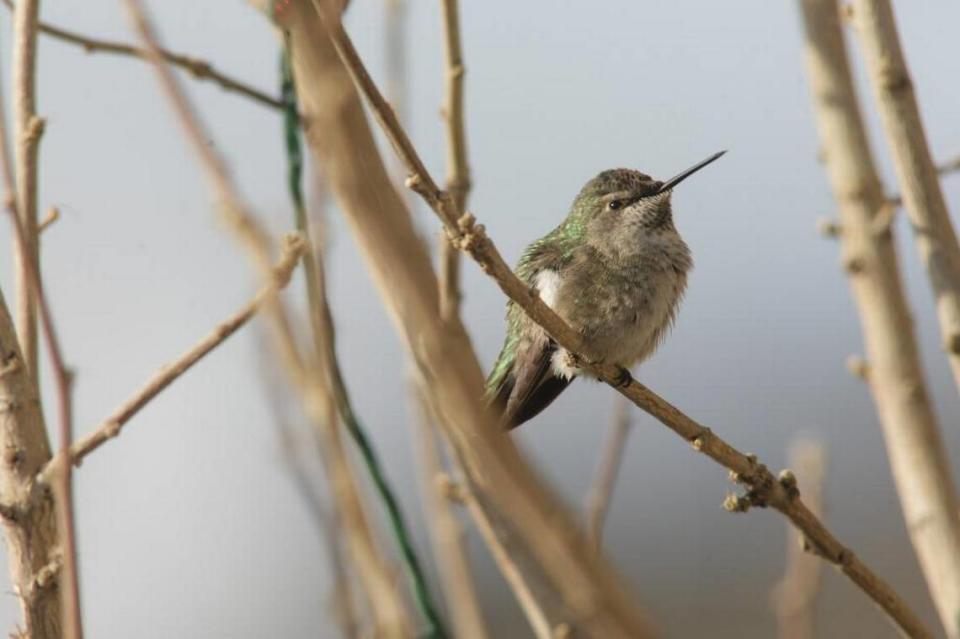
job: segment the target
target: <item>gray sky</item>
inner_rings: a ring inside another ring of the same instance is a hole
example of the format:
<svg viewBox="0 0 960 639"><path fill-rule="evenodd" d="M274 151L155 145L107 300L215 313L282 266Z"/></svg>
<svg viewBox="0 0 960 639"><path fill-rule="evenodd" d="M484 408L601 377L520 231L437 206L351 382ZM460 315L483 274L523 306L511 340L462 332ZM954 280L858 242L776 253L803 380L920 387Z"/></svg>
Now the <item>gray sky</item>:
<svg viewBox="0 0 960 639"><path fill-rule="evenodd" d="M559 221L582 183L604 168L627 165L663 178L721 148L730 154L679 188L674 199L677 225L693 249L697 266L676 329L660 352L637 372L640 379L741 448L780 468L790 439L799 431L818 434L829 446L828 519L835 532L933 622L933 614L903 527L872 405L863 384L845 372L845 357L861 351L859 331L835 244L815 234L815 219L835 211L818 149L802 67L799 19L793 2L684 2L527 3L462 3L470 150L475 188L470 205L509 260ZM326 611L327 568L315 528L288 480L264 393L257 330L245 329L149 406L120 437L89 458L76 475L84 612L89 637L334 637ZM61 206L64 218L43 237L44 275L68 359L76 369L77 430L85 433L154 372L241 305L252 292L251 269L215 220L201 175L147 68L139 62L95 55L43 38L40 53L39 105L48 122L42 148L41 204ZM667 636L770 637L769 589L783 568L784 522L767 511L735 516L721 510L727 475L647 417L638 415L609 522L609 550ZM412 520L419 522L403 352L349 235L334 213L330 273L342 362L360 414L372 432ZM259 214L279 233L292 224L283 176L282 137L277 114L211 86L185 81L220 149ZM277 84L277 41L265 19L240 1L150 2L167 46L205 58L271 92ZM940 159L960 153L960 86L955 81L956 3L899 3L898 18L934 153ZM580 381L517 436L545 475L579 508L608 419L611 391ZM439 9L436 2L409 2L410 129L434 175L443 175ZM952 461L960 464L958 399L939 344L928 288L904 223L897 222L903 265L927 371ZM840 637L854 624L867 636L895 636L877 611L839 575L827 570L819 624L823 637ZM490 363L500 347L504 298L489 279L470 263L465 266L465 316L482 362ZM45 19L91 34L130 39L118 3L67 1L43 4ZM347 23L376 78L382 80L383 1L353 0ZM487 611L505 636L526 636L526 628L479 543L474 545ZM893 191L889 158L872 109L867 112L884 177ZM0 628L11 628L20 617L10 589L0 600ZM9 80L9 18L2 13L2 71ZM943 179L952 209L960 207L960 178ZM11 295L9 259L0 260L0 286ZM431 233L437 223L419 206L416 216ZM10 246L7 226L1 225L0 246Z"/></svg>

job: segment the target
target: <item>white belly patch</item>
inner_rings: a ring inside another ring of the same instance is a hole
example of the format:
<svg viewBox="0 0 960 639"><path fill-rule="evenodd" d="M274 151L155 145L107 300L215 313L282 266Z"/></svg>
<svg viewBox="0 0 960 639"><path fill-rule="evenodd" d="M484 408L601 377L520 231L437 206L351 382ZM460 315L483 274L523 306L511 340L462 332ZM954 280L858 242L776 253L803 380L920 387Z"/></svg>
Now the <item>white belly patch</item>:
<svg viewBox="0 0 960 639"><path fill-rule="evenodd" d="M549 269L539 271L535 279L535 285L541 298L547 306L554 310L562 283L562 279L556 271ZM569 364L569 359L567 350L559 347L551 359L551 366L555 375L568 379L578 374L579 370Z"/></svg>

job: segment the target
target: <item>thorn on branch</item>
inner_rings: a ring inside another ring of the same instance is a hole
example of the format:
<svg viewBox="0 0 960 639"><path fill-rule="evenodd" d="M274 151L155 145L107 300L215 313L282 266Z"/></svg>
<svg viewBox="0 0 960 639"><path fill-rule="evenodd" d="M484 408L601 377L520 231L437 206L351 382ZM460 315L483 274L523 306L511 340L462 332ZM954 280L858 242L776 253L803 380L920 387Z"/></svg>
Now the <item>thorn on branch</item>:
<svg viewBox="0 0 960 639"><path fill-rule="evenodd" d="M4 451L4 462L7 468L15 471L18 469L24 458L24 452L22 448L18 446L11 446Z"/></svg>
<svg viewBox="0 0 960 639"><path fill-rule="evenodd" d="M869 381L870 371L870 366L868 362L860 356L854 355L849 355L846 361L846 366L850 374L865 381Z"/></svg>
<svg viewBox="0 0 960 639"><path fill-rule="evenodd" d="M788 498L792 500L797 499L800 495L797 479L794 473L788 469L784 469L779 474L777 480L784 489Z"/></svg>
<svg viewBox="0 0 960 639"><path fill-rule="evenodd" d="M27 601L31 601L35 599L38 593L56 584L58 575L62 567L62 558L59 553L56 553L51 560L37 571L24 591L20 593L21 597Z"/></svg>
<svg viewBox="0 0 960 639"><path fill-rule="evenodd" d="M207 62L203 60L192 58L187 58L184 62L185 68L196 78L204 78L209 76L211 72L211 65Z"/></svg>
<svg viewBox="0 0 960 639"><path fill-rule="evenodd" d="M20 366L20 362L15 353L11 352L0 360L0 379L19 370Z"/></svg>
<svg viewBox="0 0 960 639"><path fill-rule="evenodd" d="M60 211L58 207L52 206L48 211L46 217L42 220L38 226L38 232L42 233L45 231L60 218Z"/></svg>
<svg viewBox="0 0 960 639"><path fill-rule="evenodd" d="M698 452L702 452L706 446L710 437L712 437L712 431L708 428L704 428L698 435L691 440L691 444L694 450Z"/></svg>
<svg viewBox="0 0 960 639"><path fill-rule="evenodd" d="M865 270L866 266L865 260L860 256L851 256L844 259L843 266L844 270L851 276L860 274Z"/></svg>
<svg viewBox="0 0 960 639"><path fill-rule="evenodd" d="M945 341L945 347L947 351L952 354L960 354L960 332L952 332Z"/></svg>
<svg viewBox="0 0 960 639"><path fill-rule="evenodd" d="M836 238L840 236L842 232L842 225L836 220L825 218L820 218L817 222L817 232L822 236L828 238Z"/></svg>
<svg viewBox="0 0 960 639"><path fill-rule="evenodd" d="M748 511L751 506L751 500L746 496L742 496L731 493L729 493L725 498L722 505L727 512L736 513L744 513Z"/></svg>
<svg viewBox="0 0 960 639"><path fill-rule="evenodd" d="M876 237L880 237L890 232L899 206L901 203L900 198L885 200L870 223L872 234Z"/></svg>
<svg viewBox="0 0 960 639"><path fill-rule="evenodd" d="M439 473L435 479L438 490L444 497L454 503L461 504L465 503L467 498L466 489L461 483L456 481L446 473Z"/></svg>
<svg viewBox="0 0 960 639"><path fill-rule="evenodd" d="M422 184L422 179L420 175L414 174L410 174L404 181L405 187L415 192L420 192L419 190Z"/></svg>
<svg viewBox="0 0 960 639"><path fill-rule="evenodd" d="M45 129L45 119L38 116L33 116L29 121L26 131L26 141L31 144L34 144L39 141L43 134Z"/></svg>
<svg viewBox="0 0 960 639"><path fill-rule="evenodd" d="M22 514L21 510L19 507L7 504L0 503L0 518L6 522L11 523L16 523L20 518Z"/></svg>
<svg viewBox="0 0 960 639"><path fill-rule="evenodd" d="M20 408L20 404L14 399L0 399L0 415L11 414L15 412Z"/></svg>

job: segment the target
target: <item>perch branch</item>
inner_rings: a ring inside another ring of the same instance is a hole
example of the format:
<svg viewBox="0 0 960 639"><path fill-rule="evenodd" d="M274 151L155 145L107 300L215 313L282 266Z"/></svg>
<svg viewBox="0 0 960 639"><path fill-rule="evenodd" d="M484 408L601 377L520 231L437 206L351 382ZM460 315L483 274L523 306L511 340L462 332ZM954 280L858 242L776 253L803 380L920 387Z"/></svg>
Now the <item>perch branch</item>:
<svg viewBox="0 0 960 639"><path fill-rule="evenodd" d="M931 155L911 77L903 54L891 5L887 0L856 0L853 5L854 20L866 63L868 77L873 87L888 145L891 151L903 201L914 232L914 237L929 278L936 304L942 342L956 383L960 388L960 248L941 188L937 169ZM960 636L960 573L953 575L952 632L953 636ZM940 607L941 617L948 612Z"/></svg>
<svg viewBox="0 0 960 639"><path fill-rule="evenodd" d="M465 66L463 61L459 15L459 0L441 0L443 20L445 63L445 101L443 110L446 132L447 179L446 188L454 200L457 210L462 211L466 210L467 199L471 185L464 114L464 86ZM458 314L462 296L460 284L460 253L446 236L442 234L440 249L440 271L441 311L443 317L447 319Z"/></svg>
<svg viewBox="0 0 960 639"><path fill-rule="evenodd" d="M800 3L804 17L806 38L805 56L820 138L826 157L826 167L842 221L841 246L853 297L858 308L867 365L855 360L851 369L865 378L872 393L906 524L914 549L949 636L956 639L960 620L960 520L958 500L931 399L926 386L910 314L900 276L893 232L889 226L878 234L875 222L887 209L862 120L838 14L837 0L804 0Z"/></svg>
<svg viewBox="0 0 960 639"><path fill-rule="evenodd" d="M618 475L631 426L629 411L630 402L621 396L615 403L612 428L595 472L593 482L585 504L586 533L588 540L595 552L599 552L602 542L602 532L606 516Z"/></svg>
<svg viewBox="0 0 960 639"><path fill-rule="evenodd" d="M412 144L366 70L349 37L339 21L320 9L318 14L345 66L410 173L407 183L437 213L460 248L465 251L493 278L504 293L513 300L562 347L570 352L578 366L607 383L683 438L697 450L730 470L735 478L748 489L744 504L772 507L784 514L809 539L812 550L835 565L881 607L909 636L930 637L929 631L895 591L834 537L818 518L811 513L792 486L782 484L755 456L744 454L637 381L623 368L600 361L591 351L585 338L571 328L543 302L536 290L524 283L514 274L473 216L465 214L461 217L451 196L437 187Z"/></svg>
<svg viewBox="0 0 960 639"><path fill-rule="evenodd" d="M267 285L251 300L173 362L164 367L89 434L73 445L70 454L72 465L79 466L85 457L110 440L118 436L127 422L160 393L248 322L259 310L266 299L288 284L299 259L305 252L305 244L299 239L286 244L282 255L273 269L273 280ZM37 480L47 484L62 463L59 458L46 465Z"/></svg>
<svg viewBox="0 0 960 639"><path fill-rule="evenodd" d="M774 589L772 602L777 619L779 639L814 639L814 616L816 600L819 593L822 563L805 551L803 538L797 538L794 528L788 525L786 533L787 545L786 567L783 578ZM823 444L819 441L800 439L791 444L789 455L789 463L795 474L811 512L822 517L823 506L822 494L826 460Z"/></svg>
<svg viewBox="0 0 960 639"><path fill-rule="evenodd" d="M216 69L210 62L187 55L160 49L159 54L170 64L186 71L195 78L212 82L229 92L233 92L247 97L265 106L280 110L283 106L280 100L261 91ZM149 61L148 53L145 49L126 44L88 36L52 25L41 21L37 24L39 32L61 41L81 48L88 53L107 53ZM9 9L14 10L13 0L1 0Z"/></svg>

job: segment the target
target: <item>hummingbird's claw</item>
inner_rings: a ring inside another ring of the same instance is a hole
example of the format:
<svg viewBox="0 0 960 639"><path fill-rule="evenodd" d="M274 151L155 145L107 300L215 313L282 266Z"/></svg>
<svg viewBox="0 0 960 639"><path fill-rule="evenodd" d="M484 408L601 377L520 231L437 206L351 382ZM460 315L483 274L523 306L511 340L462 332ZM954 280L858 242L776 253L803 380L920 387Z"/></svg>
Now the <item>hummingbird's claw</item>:
<svg viewBox="0 0 960 639"><path fill-rule="evenodd" d="M614 380L614 384L616 388L625 388L629 386L633 380L631 373L627 368L621 366L617 366L618 370L617 374Z"/></svg>

